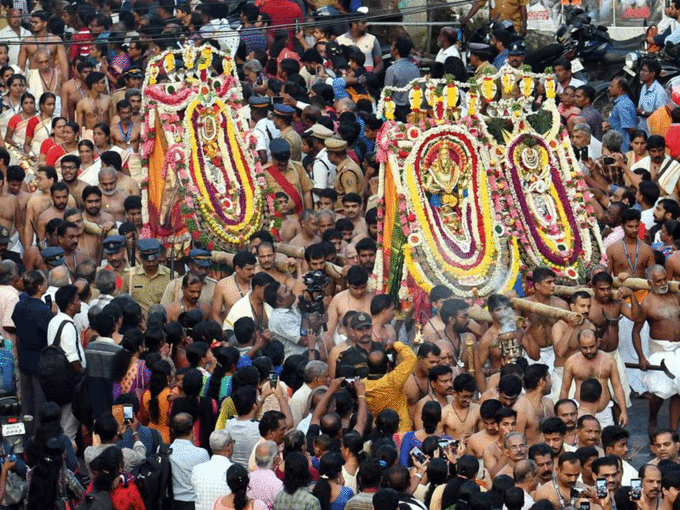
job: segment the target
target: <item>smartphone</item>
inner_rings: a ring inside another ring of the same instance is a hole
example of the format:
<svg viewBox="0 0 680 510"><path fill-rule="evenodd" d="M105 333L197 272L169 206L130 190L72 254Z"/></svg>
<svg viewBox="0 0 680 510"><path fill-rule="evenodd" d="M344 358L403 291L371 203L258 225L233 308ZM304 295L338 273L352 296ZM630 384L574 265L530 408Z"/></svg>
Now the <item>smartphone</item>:
<svg viewBox="0 0 680 510"><path fill-rule="evenodd" d="M608 156L603 156L602 161L604 165L612 165L616 163L616 162L615 158Z"/></svg>
<svg viewBox="0 0 680 510"><path fill-rule="evenodd" d="M295 22L295 33L298 33L300 30L300 23L299 19L296 19Z"/></svg>
<svg viewBox="0 0 680 510"><path fill-rule="evenodd" d="M133 406L132 404L124 404L123 407L123 414L124 422L127 423L134 421Z"/></svg>
<svg viewBox="0 0 680 510"><path fill-rule="evenodd" d="M45 295L44 298L45 303L47 304L49 308L52 308L52 297L49 295Z"/></svg>
<svg viewBox="0 0 680 510"><path fill-rule="evenodd" d="M631 500L637 501L641 499L642 483L640 478L631 479L631 487L630 494Z"/></svg>
<svg viewBox="0 0 680 510"><path fill-rule="evenodd" d="M586 161L589 159L588 148L589 147L583 147L581 150L581 161Z"/></svg>
<svg viewBox="0 0 680 510"><path fill-rule="evenodd" d="M278 376L275 372L271 371L268 376L271 388L274 389L277 387Z"/></svg>
<svg viewBox="0 0 680 510"><path fill-rule="evenodd" d="M579 510L590 510L590 502L586 501L582 502L581 502L579 506Z"/></svg>
<svg viewBox="0 0 680 510"><path fill-rule="evenodd" d="M273 99L273 104L282 104L283 102L283 97L281 96L274 96Z"/></svg>
<svg viewBox="0 0 680 510"><path fill-rule="evenodd" d="M427 459L426 455L417 447L415 447L410 450L409 454L420 463L424 463Z"/></svg>
<svg viewBox="0 0 680 510"><path fill-rule="evenodd" d="M452 440L446 439L439 439L438 444L438 445L440 449L445 449L449 447L450 443L452 443Z"/></svg>
<svg viewBox="0 0 680 510"><path fill-rule="evenodd" d="M597 478L596 481L596 489L597 497L601 499L603 499L607 497L608 492L607 487L607 483L606 479L602 478Z"/></svg>

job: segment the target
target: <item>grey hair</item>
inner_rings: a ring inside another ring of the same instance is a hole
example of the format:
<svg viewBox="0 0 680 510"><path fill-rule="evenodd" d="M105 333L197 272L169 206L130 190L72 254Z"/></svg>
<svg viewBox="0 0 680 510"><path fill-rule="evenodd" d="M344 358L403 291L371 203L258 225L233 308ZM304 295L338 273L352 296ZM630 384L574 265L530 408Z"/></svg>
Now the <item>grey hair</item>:
<svg viewBox="0 0 680 510"><path fill-rule="evenodd" d="M521 437L525 445L527 441L525 434L518 432L511 432L506 435L506 436L504 440L504 445L507 450L508 446L508 441L512 438L517 437Z"/></svg>
<svg viewBox="0 0 680 510"><path fill-rule="evenodd" d="M320 210L322 211L317 212L317 218L319 218L323 215L327 215L331 218L334 223L336 219L336 217L335 212L331 210L327 209Z"/></svg>
<svg viewBox="0 0 680 510"><path fill-rule="evenodd" d="M321 361L317 360L313 360L308 362L304 369L303 376L304 382L308 384L312 382L316 377L322 377L324 373L328 370L328 366L326 362Z"/></svg>
<svg viewBox="0 0 680 510"><path fill-rule="evenodd" d="M602 145L607 148L610 152L614 153L621 152L623 141L623 135L618 131L611 129L604 133L602 140Z"/></svg>
<svg viewBox="0 0 680 510"><path fill-rule="evenodd" d="M278 450L276 443L270 440L261 443L256 447L255 454L255 462L258 468L264 469L268 469L272 467L273 461L277 454Z"/></svg>
<svg viewBox="0 0 680 510"><path fill-rule="evenodd" d="M47 282L48 286L55 287L63 287L71 283L70 275L67 266L58 266L50 270Z"/></svg>
<svg viewBox="0 0 680 510"><path fill-rule="evenodd" d="M116 286L116 275L111 271L106 269L102 269L96 274L94 283L96 288L103 294L111 295L115 292Z"/></svg>
<svg viewBox="0 0 680 510"><path fill-rule="evenodd" d="M647 279L651 281L652 275L656 273L661 271L666 272L666 270L663 266L656 264L649 267L645 270L645 275Z"/></svg>
<svg viewBox="0 0 680 510"><path fill-rule="evenodd" d="M165 306L159 303L150 306L148 311L147 316L149 316L154 313L159 313L163 314L166 318L167 320L167 312Z"/></svg>
<svg viewBox="0 0 680 510"><path fill-rule="evenodd" d="M341 107L337 109L342 110L342 106L346 107L348 111L352 112L356 112L357 108L356 104L352 99L348 98L342 98L337 101L337 104Z"/></svg>
<svg viewBox="0 0 680 510"><path fill-rule="evenodd" d="M110 166L103 166L100 170L98 174L98 180L101 180L102 177L110 174L115 176L117 181L118 175L117 171L114 167Z"/></svg>
<svg viewBox="0 0 680 510"><path fill-rule="evenodd" d="M244 64L243 67L243 72L246 73L253 72L255 73L259 73L263 71L263 68L260 62L256 59L252 59Z"/></svg>
<svg viewBox="0 0 680 510"><path fill-rule="evenodd" d="M579 123L575 125L574 126L572 130L572 131L576 132L577 131L584 132L590 135L592 135L592 130L590 126L586 123Z"/></svg>
<svg viewBox="0 0 680 510"><path fill-rule="evenodd" d="M140 96L142 95L140 90L135 88L131 88L133 89L127 89L125 93L125 99L128 100L132 97L135 96Z"/></svg>
<svg viewBox="0 0 680 510"><path fill-rule="evenodd" d="M526 460L521 460L516 463L513 470L513 476L516 483L520 483L525 481L531 475L536 475L538 471L537 464L533 460L529 459L524 459Z"/></svg>
<svg viewBox="0 0 680 510"><path fill-rule="evenodd" d="M13 279L17 276L18 272L16 263L11 260L4 260L0 262L0 285L10 285Z"/></svg>
<svg viewBox="0 0 680 510"><path fill-rule="evenodd" d="M217 429L212 432L209 437L209 443L210 447L213 452L223 451L229 444L233 442L233 439L228 431L224 429Z"/></svg>
<svg viewBox="0 0 680 510"><path fill-rule="evenodd" d="M307 221L310 217L317 218L317 215L315 211L311 209L306 209L301 212L300 217L300 221L302 222Z"/></svg>

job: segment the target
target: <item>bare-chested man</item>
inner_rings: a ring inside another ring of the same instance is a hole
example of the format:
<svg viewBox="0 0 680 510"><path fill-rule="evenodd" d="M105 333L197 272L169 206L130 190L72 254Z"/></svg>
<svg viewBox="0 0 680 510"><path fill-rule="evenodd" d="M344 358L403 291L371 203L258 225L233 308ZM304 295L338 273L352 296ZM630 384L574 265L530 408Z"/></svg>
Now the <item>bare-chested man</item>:
<svg viewBox="0 0 680 510"><path fill-rule="evenodd" d="M587 318L591 305L592 298L588 292L584 291L576 291L571 297L569 307L572 312L577 313L584 318L581 324L575 325L563 319L558 320L553 326L551 330L551 340L554 350L554 382L556 386L555 390L559 391L562 381L564 365L568 358L579 350L578 341L578 334L584 329L595 329Z"/></svg>
<svg viewBox="0 0 680 510"><path fill-rule="evenodd" d="M560 398L567 398L573 381L576 383L576 395L580 394L580 385L584 380L592 377L598 379L602 385L603 391L598 411L601 412L613 406L609 386L610 382L617 402L625 402L625 398L619 375L618 369L612 355L599 350L599 342L593 330L585 329L579 333L578 341L580 350L569 358L565 363L564 376L560 393ZM620 425L625 426L628 420L626 408L622 408L618 420Z"/></svg>
<svg viewBox="0 0 680 510"><path fill-rule="evenodd" d="M62 41L59 37L48 32L48 21L51 14L41 10L32 12L30 16L30 29L33 35L26 37L21 45L18 58L18 67L23 70L27 68L34 69L38 67L35 61L35 54L38 49L45 46L49 51L51 55L51 64L53 68L59 68L62 76L68 76L68 62L65 48Z"/></svg>
<svg viewBox="0 0 680 510"><path fill-rule="evenodd" d="M495 441L488 442L484 448L482 457L485 467L493 478L505 464L504 449L504 441L506 436L511 432L516 431L516 423L517 413L512 409L504 406L496 412L494 417L498 431L498 435Z"/></svg>
<svg viewBox="0 0 680 510"><path fill-rule="evenodd" d="M646 385L651 395L649 402L649 429L656 429L658 412L664 400L670 398L669 412L671 428L677 429L680 424L680 393L679 389L680 377L680 305L678 301L678 294L669 290L666 270L662 266L654 265L647 270L647 279L651 287L651 291L641 304L642 320L635 323L633 330L633 344L638 356L642 370L648 370L650 364L657 365L664 361L669 370L677 376L672 380L661 371L649 371L646 377ZM646 358L642 346L641 332L645 321L649 324L649 359Z"/></svg>
<svg viewBox="0 0 680 510"><path fill-rule="evenodd" d="M498 400L490 399L482 403L480 407L480 418L483 429L473 435L469 438L466 446L467 452L479 459L483 458L484 451L487 446L492 443L496 443L499 436L499 430L495 418L496 413L504 406Z"/></svg>
<svg viewBox="0 0 680 510"><path fill-rule="evenodd" d="M49 48L45 47L40 47L33 53L33 61L35 68L29 71L27 77L27 85L29 89L39 99L44 92L49 92L60 98L56 104L55 116L61 116L61 105L60 92L64 78L59 69L53 66Z"/></svg>
<svg viewBox="0 0 680 510"><path fill-rule="evenodd" d="M216 284L214 296L212 303L211 316L213 320L221 324L233 305L250 291L250 284L255 271L257 260L255 256L250 252L246 251L241 251L234 255L233 261L234 273L222 279Z"/></svg>
<svg viewBox="0 0 680 510"><path fill-rule="evenodd" d="M523 377L524 387L526 391L517 401L514 408L517 413L517 430L525 435L529 445L539 443L541 434L539 427L541 420L553 415L553 402L547 396L551 391L551 378L548 366L541 363L536 363L527 368Z"/></svg>
<svg viewBox="0 0 680 510"><path fill-rule="evenodd" d="M453 402L442 409L442 418L441 423L443 433L457 440L464 442L481 427L480 420L479 405L471 402L477 390L475 378L466 372L455 377L453 384Z"/></svg>
<svg viewBox="0 0 680 510"><path fill-rule="evenodd" d="M76 121L76 107L78 102L86 97L87 93L87 88L84 84L88 74L94 70L92 63L86 60L78 60L73 67L73 78L65 82L62 86L61 91L62 114L68 121Z"/></svg>
<svg viewBox="0 0 680 510"><path fill-rule="evenodd" d="M132 194L126 198L124 202L125 214L125 221L132 223L137 231L137 238L141 238L143 226L142 205L141 195ZM124 174L119 173L119 180Z"/></svg>
<svg viewBox="0 0 680 510"><path fill-rule="evenodd" d="M101 211L102 203L102 192L100 188L96 186L86 186L83 191L81 196L84 206L83 220L93 223L102 227L104 232L107 232L115 225L111 214Z"/></svg>
<svg viewBox="0 0 680 510"><path fill-rule="evenodd" d="M428 394L430 386L428 376L430 369L439 364L440 360L440 350L435 344L429 343L423 343L418 348L416 365L413 371L408 378L404 386L404 392L406 395L409 408L409 413L412 419L413 419L415 409L418 402Z"/></svg>
<svg viewBox="0 0 680 510"><path fill-rule="evenodd" d="M554 407L555 415L565 423L566 427L566 432L564 440L565 444L575 447L577 443L577 429L576 427L578 415L578 404L571 399L562 399L557 401Z"/></svg>
<svg viewBox="0 0 680 510"><path fill-rule="evenodd" d="M141 131L141 127L139 123L132 120L132 106L129 101L122 99L115 105L119 120L111 126L111 135L113 143L119 147L136 152L138 151Z"/></svg>
<svg viewBox="0 0 680 510"><path fill-rule="evenodd" d="M102 243L103 237L89 234L86 234L85 231L82 212L75 208L67 208L64 212L64 220L76 224L78 231L78 246L81 251L85 252L88 258L95 262L98 266L101 261L102 254Z"/></svg>
<svg viewBox="0 0 680 510"><path fill-rule="evenodd" d="M8 193L14 196L18 199L21 211L24 218L26 217L26 210L28 202L31 197L31 194L24 190L24 181L26 174L22 167L18 165L10 165L7 169L6 185L5 187ZM23 237L23 225L19 234Z"/></svg>
<svg viewBox="0 0 680 510"><path fill-rule="evenodd" d="M79 156L68 154L61 159L61 166L62 180L68 187L70 195L74 198L78 207L82 208L83 204L82 193L87 184L79 179L78 178L78 171L81 162Z"/></svg>
<svg viewBox="0 0 680 510"><path fill-rule="evenodd" d="M339 334L343 334L346 329L339 324L339 320L348 310L354 310L360 312L370 313L370 304L374 294L367 291L368 273L362 266L352 266L348 271L346 280L348 285L348 289L342 291L334 296L327 310L328 315L326 343L330 350L335 343L336 327Z"/></svg>
<svg viewBox="0 0 680 510"><path fill-rule="evenodd" d="M579 459L575 452L566 452L557 459L557 465L554 479L554 483L545 483L537 488L533 500L546 499L552 504L554 508L561 509L568 506L577 506L577 499L573 490L581 473L581 467Z"/></svg>
<svg viewBox="0 0 680 510"><path fill-rule="evenodd" d="M318 222L316 213L310 209L306 209L301 212L300 219L301 231L288 243L292 245L305 248L311 244L317 243L321 240L318 235Z"/></svg>
<svg viewBox="0 0 680 510"><path fill-rule="evenodd" d="M67 206L69 198L69 188L64 182L57 182L50 187L50 195L53 203L39 215L36 227L37 235L39 239L43 239L45 236L45 227L48 221L54 218L64 219L64 212Z"/></svg>
<svg viewBox="0 0 680 510"><path fill-rule="evenodd" d="M457 299L448 299L443 304L440 310L440 317L445 326L441 333L443 337L442 341L447 343L456 367L454 375L466 371L475 373L478 389L483 393L486 389L486 381L483 371L476 369L481 366L478 357L477 340L474 334L470 332L469 327L471 321L468 314L468 304L464 301Z"/></svg>
<svg viewBox="0 0 680 510"><path fill-rule="evenodd" d="M645 277L645 270L655 263L654 254L650 246L643 241L639 239L640 215L640 211L631 208L624 210L621 214L621 224L623 229L624 235L623 239L610 245L606 251L608 272L613 276L617 276L621 273L627 273L633 276L642 278Z"/></svg>
<svg viewBox="0 0 680 510"><path fill-rule="evenodd" d="M103 166L99 172L99 187L102 192L102 206L103 210L112 216L114 221L119 222L123 222L125 217L124 201L129 195L127 191L118 187L118 173L113 167L107 166Z"/></svg>
<svg viewBox="0 0 680 510"><path fill-rule="evenodd" d="M39 166L36 172L36 177L35 181L37 188L27 203L25 233L25 249L32 244L39 216L52 204L52 198L50 192L51 186L58 181L58 176L54 167L46 166ZM44 236L37 239L43 240Z"/></svg>
<svg viewBox="0 0 680 510"><path fill-rule="evenodd" d="M4 190L4 177L0 171L0 225L4 226L10 233L10 235L14 242L10 242L10 249L12 249L12 244L16 245L16 233L18 233L19 237L23 238L24 214L18 197Z"/></svg>
<svg viewBox="0 0 680 510"><path fill-rule="evenodd" d="M529 322L525 332L527 336L535 342L540 350L540 362L545 364L550 367L554 366L555 351L551 343L552 337L552 329L557 320L545 316L530 312L524 312L523 316L527 318ZM534 285L534 294L526 298L526 300L568 310L570 310L566 302L554 295L556 273L549 269L544 267L539 267L534 270L531 278ZM577 321L576 316L570 316L570 320L575 327Z"/></svg>
<svg viewBox="0 0 680 510"><path fill-rule="evenodd" d="M430 292L429 296L432 306L432 310L433 316L427 320L422 329L422 336L427 341L434 341L439 338L444 338L443 331L445 327L440 315L442 306L445 301L453 297L453 292L447 287L443 285L435 285Z"/></svg>
<svg viewBox="0 0 680 510"><path fill-rule="evenodd" d="M282 285L286 285L292 290L294 290L296 286L296 281L290 274L281 272L275 267L276 253L273 244L269 242L260 242L256 248L256 254L261 270L271 276ZM299 260L295 259L297 264L300 264Z"/></svg>
<svg viewBox="0 0 680 510"><path fill-rule="evenodd" d="M182 312L189 311L196 309L200 309L204 319L208 318L210 311L210 304L199 299L202 291L203 283L200 277L193 273L189 272L182 278L182 296L176 301L167 306L168 321L176 321Z"/></svg>
<svg viewBox="0 0 680 510"><path fill-rule="evenodd" d="M78 228L74 223L64 222L57 228L57 233L59 246L64 250L64 259L67 266L72 275L74 275L76 266L81 262L87 259L87 255L82 251L78 249Z"/></svg>
<svg viewBox="0 0 680 510"><path fill-rule="evenodd" d="M435 401L439 403L442 410L453 401L453 372L450 366L440 365L436 365L428 371L429 388L430 392L417 403L413 416L414 430L420 430L423 426L422 412L424 405L428 402Z"/></svg>
<svg viewBox="0 0 680 510"><path fill-rule="evenodd" d="M76 112L77 122L81 127L83 135L93 130L96 124L103 122L110 125L110 119L112 115L112 108L109 95L105 95L106 89L106 78L104 74L97 71L93 71L87 75L85 82L88 89L87 95L77 103Z"/></svg>
<svg viewBox="0 0 680 510"><path fill-rule="evenodd" d="M504 438L504 455L506 460L505 464L501 469L497 471L496 476L501 475L513 476L515 464L520 461L528 459L528 446L526 436L520 432L511 432Z"/></svg>
<svg viewBox="0 0 680 510"><path fill-rule="evenodd" d="M371 301L371 314L373 326L372 334L374 339L379 342L385 344L392 343L397 341L397 334L391 323L395 316L396 312L394 302L392 298L389 294L381 294L373 297Z"/></svg>
<svg viewBox="0 0 680 510"><path fill-rule="evenodd" d="M511 306L510 300L506 297L498 294L492 294L487 301L487 306L493 320L492 324L479 341L478 347L479 359L479 366L484 368L485 375L490 375L499 371L501 366L505 362L502 358L498 337L501 330L501 324L508 322L507 326L512 327L516 322L516 318L515 313ZM517 338L529 357L534 360L538 360L541 353L535 340L527 335L521 328L516 328L516 334ZM490 364L486 367L487 362Z"/></svg>

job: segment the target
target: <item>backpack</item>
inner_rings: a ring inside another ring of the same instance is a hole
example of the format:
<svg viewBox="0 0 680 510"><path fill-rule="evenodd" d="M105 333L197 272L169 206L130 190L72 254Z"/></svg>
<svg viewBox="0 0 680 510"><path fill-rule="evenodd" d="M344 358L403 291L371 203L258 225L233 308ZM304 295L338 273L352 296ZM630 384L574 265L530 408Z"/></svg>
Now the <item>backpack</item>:
<svg viewBox="0 0 680 510"><path fill-rule="evenodd" d="M135 482L145 505L146 510L160 510L169 508L173 497L172 485L171 466L169 456L172 450L168 444L162 443L155 454L149 456L139 468L139 472Z"/></svg>
<svg viewBox="0 0 680 510"><path fill-rule="evenodd" d="M38 367L38 377L44 394L47 401L53 401L61 406L72 403L75 396L75 391L79 377L74 371L63 350L60 345L62 332L65 325L70 323L75 328L76 325L65 319L60 325L58 329L54 340L52 344L45 347L41 354ZM79 357L81 352L77 350Z"/></svg>
<svg viewBox="0 0 680 510"><path fill-rule="evenodd" d="M94 491L85 495L83 501L77 506L76 510L112 510L113 508L109 493L105 491Z"/></svg>
<svg viewBox="0 0 680 510"><path fill-rule="evenodd" d="M11 395L16 395L15 361L12 351L12 345L10 340L4 339L0 339L0 397Z"/></svg>

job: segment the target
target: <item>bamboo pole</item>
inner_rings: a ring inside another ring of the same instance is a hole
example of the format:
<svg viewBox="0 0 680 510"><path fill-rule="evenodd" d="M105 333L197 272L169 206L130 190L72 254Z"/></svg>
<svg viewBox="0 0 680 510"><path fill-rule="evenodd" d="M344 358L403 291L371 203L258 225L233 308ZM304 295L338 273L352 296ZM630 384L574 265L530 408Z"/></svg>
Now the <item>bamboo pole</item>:
<svg viewBox="0 0 680 510"><path fill-rule="evenodd" d="M567 320L571 316L577 316L579 323L583 323L583 317L573 312L556 307L533 302L520 298L510 298L511 303L515 309L533 313L551 318ZM487 310L477 307L468 308L468 313L469 317L477 321L492 322L491 314Z"/></svg>

